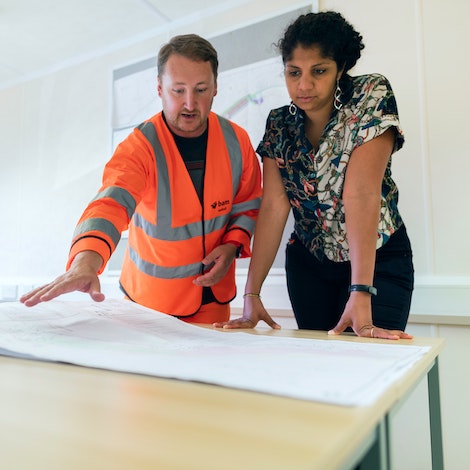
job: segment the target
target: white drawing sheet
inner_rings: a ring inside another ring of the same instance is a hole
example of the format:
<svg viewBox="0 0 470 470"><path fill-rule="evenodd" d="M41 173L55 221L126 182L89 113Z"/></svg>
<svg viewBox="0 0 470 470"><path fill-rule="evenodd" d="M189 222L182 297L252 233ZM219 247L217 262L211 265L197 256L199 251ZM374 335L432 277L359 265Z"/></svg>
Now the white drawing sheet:
<svg viewBox="0 0 470 470"><path fill-rule="evenodd" d="M0 354L4 355L70 363L83 366L183 380L194 381L308 400L348 406L370 405L387 388L427 352L430 348L415 345L359 343L332 339L318 340L222 331L188 324L170 316L146 308L125 300L107 300L101 303L56 300L29 308L15 302L0 304Z"/></svg>

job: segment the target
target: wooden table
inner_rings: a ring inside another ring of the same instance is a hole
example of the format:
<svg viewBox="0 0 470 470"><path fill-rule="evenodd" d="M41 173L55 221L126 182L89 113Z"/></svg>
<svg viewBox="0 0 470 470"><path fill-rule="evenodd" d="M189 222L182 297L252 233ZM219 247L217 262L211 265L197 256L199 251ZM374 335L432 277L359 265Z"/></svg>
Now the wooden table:
<svg viewBox="0 0 470 470"><path fill-rule="evenodd" d="M443 466L439 395L438 356L443 347L443 339L417 338L411 341L400 340L398 343L431 346L430 351L372 405L364 407L348 407L329 405L203 384L106 371L69 365L0 357L0 469L90 470L101 469L163 470L298 469L321 470L350 469L362 461L362 469L390 469L388 416L427 373L429 388L433 470L441 470ZM294 330L276 331L257 329L250 333L328 339L326 333ZM341 341L381 341L342 335Z"/></svg>

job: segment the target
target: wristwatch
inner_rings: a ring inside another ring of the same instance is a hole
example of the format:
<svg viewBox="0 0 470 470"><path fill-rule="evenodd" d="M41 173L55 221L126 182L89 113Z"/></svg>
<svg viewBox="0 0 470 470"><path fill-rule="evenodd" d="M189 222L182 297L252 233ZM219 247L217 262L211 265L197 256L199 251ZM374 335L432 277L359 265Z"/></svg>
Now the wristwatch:
<svg viewBox="0 0 470 470"><path fill-rule="evenodd" d="M354 284L349 287L349 292L357 291L364 292L368 293L372 295L377 295L377 290L375 287L368 285L358 284Z"/></svg>

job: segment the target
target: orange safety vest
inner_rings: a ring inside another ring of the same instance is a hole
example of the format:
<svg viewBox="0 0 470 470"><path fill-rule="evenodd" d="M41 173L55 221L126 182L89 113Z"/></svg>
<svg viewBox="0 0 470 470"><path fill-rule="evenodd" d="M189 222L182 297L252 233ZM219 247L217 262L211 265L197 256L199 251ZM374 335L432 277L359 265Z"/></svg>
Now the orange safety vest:
<svg viewBox="0 0 470 470"><path fill-rule="evenodd" d="M101 190L84 212L75 231L68 267L78 252L91 249L98 252L107 263L118 242L122 231L129 227L128 245L123 264L120 281L122 289L130 299L140 304L165 313L181 316L192 315L200 309L202 298L202 288L193 284L193 280L203 273L202 259L220 244L232 241L243 245L242 256L250 256L250 243L261 198L261 178L259 164L246 132L235 124L213 113L209 114L207 151L202 205L171 133L160 113L136 128L132 134L119 145L113 157L106 166ZM235 261L223 279L211 288L218 303L228 303L236 296Z"/></svg>

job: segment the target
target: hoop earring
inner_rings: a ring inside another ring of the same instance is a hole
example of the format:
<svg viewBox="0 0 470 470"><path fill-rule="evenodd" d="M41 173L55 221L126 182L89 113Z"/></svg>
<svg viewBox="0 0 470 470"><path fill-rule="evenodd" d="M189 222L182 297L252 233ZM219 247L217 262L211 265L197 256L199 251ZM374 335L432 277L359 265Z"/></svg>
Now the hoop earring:
<svg viewBox="0 0 470 470"><path fill-rule="evenodd" d="M339 111L342 108L343 104L340 99L342 94L342 91L339 85L339 80L338 78L336 89L334 95L334 105L335 109Z"/></svg>
<svg viewBox="0 0 470 470"><path fill-rule="evenodd" d="M290 114L293 116L297 113L297 107L291 100L291 102L288 109Z"/></svg>

